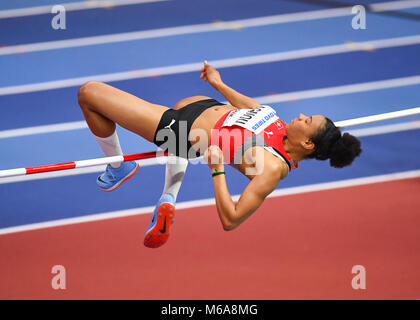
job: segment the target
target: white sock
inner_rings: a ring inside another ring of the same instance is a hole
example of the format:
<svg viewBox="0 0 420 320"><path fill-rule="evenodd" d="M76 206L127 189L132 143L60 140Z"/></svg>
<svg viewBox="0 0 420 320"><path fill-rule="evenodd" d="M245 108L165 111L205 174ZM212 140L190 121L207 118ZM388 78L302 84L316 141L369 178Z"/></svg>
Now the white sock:
<svg viewBox="0 0 420 320"><path fill-rule="evenodd" d="M104 138L100 137L94 135L98 143L103 151L107 157L122 155L124 155L123 154L119 141L116 129L113 134L110 136ZM121 162L117 162L119 163L115 163L109 164L114 168L118 168L121 166Z"/></svg>
<svg viewBox="0 0 420 320"><path fill-rule="evenodd" d="M183 158L173 156L169 156L167 160L166 166L165 179L165 183L163 192L161 198L166 194L171 194L174 198L175 202L179 191L186 171L188 164L188 160Z"/></svg>

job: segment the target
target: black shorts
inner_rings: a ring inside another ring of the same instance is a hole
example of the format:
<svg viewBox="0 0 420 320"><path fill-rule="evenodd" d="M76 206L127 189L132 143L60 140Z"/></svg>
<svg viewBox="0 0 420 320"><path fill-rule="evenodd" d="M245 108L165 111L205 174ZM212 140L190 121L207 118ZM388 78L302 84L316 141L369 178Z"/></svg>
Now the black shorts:
<svg viewBox="0 0 420 320"><path fill-rule="evenodd" d="M216 105L225 105L214 99L206 99L189 104L178 110L170 109L164 112L161 118L154 137L154 143L159 147L164 150L183 158L195 158L201 156L201 154L193 149L188 138L191 128L196 118L200 116L205 110ZM161 147L164 143L165 145Z"/></svg>

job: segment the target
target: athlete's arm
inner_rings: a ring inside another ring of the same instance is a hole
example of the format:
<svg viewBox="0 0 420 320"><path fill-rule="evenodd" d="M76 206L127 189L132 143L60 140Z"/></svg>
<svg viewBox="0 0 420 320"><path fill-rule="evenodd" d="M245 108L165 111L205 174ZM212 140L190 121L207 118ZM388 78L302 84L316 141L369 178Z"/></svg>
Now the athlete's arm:
<svg viewBox="0 0 420 320"><path fill-rule="evenodd" d="M264 200L276 187L279 181L287 175L288 169L286 164L279 164L268 159L261 159L263 166L261 172L254 177L242 193L238 202L236 204L232 199L228 190L224 173L213 177L214 190L217 210L223 227L226 231L234 229L247 219L251 214L257 210ZM205 157L213 173L216 169L220 172L224 170L223 164L211 164L206 153ZM210 152L217 157L217 150L211 150Z"/></svg>
<svg viewBox="0 0 420 320"><path fill-rule="evenodd" d="M202 78L207 81L228 100L231 105L240 109L249 108L247 109L259 107L261 105L255 100L238 92L231 88L222 81L219 72L205 61L202 69L200 78Z"/></svg>

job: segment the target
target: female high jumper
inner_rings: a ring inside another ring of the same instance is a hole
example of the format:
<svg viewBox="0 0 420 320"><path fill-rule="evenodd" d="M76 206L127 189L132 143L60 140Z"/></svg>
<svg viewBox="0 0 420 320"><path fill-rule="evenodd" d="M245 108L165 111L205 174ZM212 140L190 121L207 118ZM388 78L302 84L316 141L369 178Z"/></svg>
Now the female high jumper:
<svg viewBox="0 0 420 320"><path fill-rule="evenodd" d="M128 93L103 83L92 81L86 83L79 89L78 101L90 129L106 156L123 155L116 130L116 123L155 144L161 149L169 151L170 156L166 164L166 173L164 190L155 208L150 225L144 235L144 243L147 247L156 248L167 242L175 213L175 202L188 164L188 160L203 155L212 173L217 211L224 230L232 230L241 224L261 205L264 200L276 187L279 181L283 179L305 159L330 160L330 165L339 168L350 165L361 152L361 144L357 138L347 133L342 134L331 120L321 115L308 116L301 114L295 119L285 124L271 107L260 104L255 100L236 91L224 83L216 69L204 61L200 78L208 82L228 100L230 104L223 104L207 96L194 96L186 98L176 103L173 109L148 102ZM137 172L139 166L135 161L108 164L105 172L96 179L100 190L113 191ZM224 163L231 165L251 180L236 203L232 200L227 187L224 172Z"/></svg>

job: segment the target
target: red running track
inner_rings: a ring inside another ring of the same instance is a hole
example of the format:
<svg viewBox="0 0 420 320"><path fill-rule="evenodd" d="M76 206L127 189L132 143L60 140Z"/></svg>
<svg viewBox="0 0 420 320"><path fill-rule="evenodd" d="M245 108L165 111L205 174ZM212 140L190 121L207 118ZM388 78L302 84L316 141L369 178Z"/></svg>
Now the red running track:
<svg viewBox="0 0 420 320"><path fill-rule="evenodd" d="M143 246L143 233L149 224L150 214L36 230L0 236L0 299L256 299L420 299L420 196L420 178L410 179L267 199L259 210L240 227L232 232L223 232L214 206L192 209L178 210L169 243L158 249L150 249ZM51 270L54 265L63 265L66 269L66 290L53 290L51 286ZM366 290L354 290L351 285L353 275L350 271L354 265L363 265L366 269Z"/></svg>

